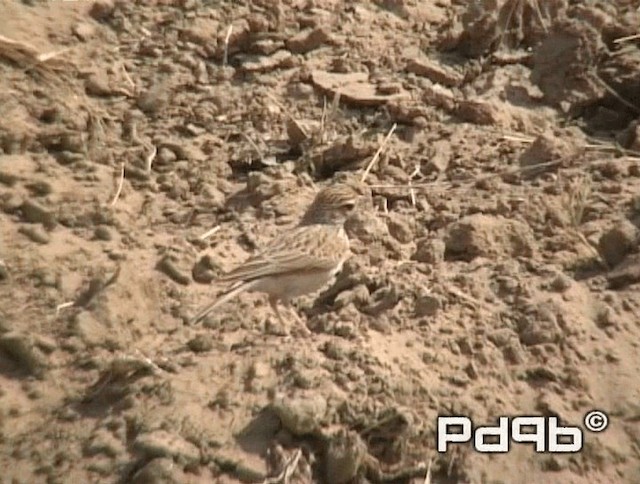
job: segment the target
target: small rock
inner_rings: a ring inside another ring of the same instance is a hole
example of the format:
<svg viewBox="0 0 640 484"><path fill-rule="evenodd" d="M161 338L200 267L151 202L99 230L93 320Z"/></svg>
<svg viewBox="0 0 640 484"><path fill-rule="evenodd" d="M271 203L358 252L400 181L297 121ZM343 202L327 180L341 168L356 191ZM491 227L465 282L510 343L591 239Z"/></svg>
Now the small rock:
<svg viewBox="0 0 640 484"><path fill-rule="evenodd" d="M343 360L348 357L349 352L347 344L341 341L329 341L325 343L323 350L324 354L329 358L338 361Z"/></svg>
<svg viewBox="0 0 640 484"><path fill-rule="evenodd" d="M640 255L634 254L628 257L618 266L607 274L607 278L610 289L619 289L635 283L640 282ZM2 269L0 265L0 270Z"/></svg>
<svg viewBox="0 0 640 484"><path fill-rule="evenodd" d="M414 240L414 232L412 228L409 223L398 216L391 216L387 223L389 234L397 240L402 243L408 243Z"/></svg>
<svg viewBox="0 0 640 484"><path fill-rule="evenodd" d="M71 331L74 336L78 336L83 342L89 346L99 346L104 344L109 338L109 330L102 324L88 311L81 311L74 316L71 325Z"/></svg>
<svg viewBox="0 0 640 484"><path fill-rule="evenodd" d="M195 337L188 341L187 345L189 349L195 353L201 353L209 351L213 348L213 340L211 336L207 334L203 334Z"/></svg>
<svg viewBox="0 0 640 484"><path fill-rule="evenodd" d="M456 110L456 114L465 121L481 125L492 125L501 124L501 120L504 115L502 111L499 110L497 106L489 102L474 100L463 100L458 103Z"/></svg>
<svg viewBox="0 0 640 484"><path fill-rule="evenodd" d="M177 283L184 285L190 284L191 280L188 274L184 273L177 265L177 261L173 257L169 256L164 256L157 265L157 269L164 273Z"/></svg>
<svg viewBox="0 0 640 484"><path fill-rule="evenodd" d="M549 287L553 290L559 292L564 292L568 290L571 286L573 282L571 278L562 273L556 275L551 282Z"/></svg>
<svg viewBox="0 0 640 484"><path fill-rule="evenodd" d="M110 96L113 92L111 88L109 83L109 79L105 71L103 71L92 73L86 80L85 83L85 91L88 95L97 97Z"/></svg>
<svg viewBox="0 0 640 484"><path fill-rule="evenodd" d="M85 22L81 22L74 25L72 29L73 33L82 41L86 41L95 36L96 29L92 24Z"/></svg>
<svg viewBox="0 0 640 484"><path fill-rule="evenodd" d="M102 22L108 20L112 15L115 9L114 0L96 0L92 5L88 14L97 21Z"/></svg>
<svg viewBox="0 0 640 484"><path fill-rule="evenodd" d="M523 364L526 360L524 351L520 343L516 340L512 340L505 345L502 349L504 358L508 363L513 364Z"/></svg>
<svg viewBox="0 0 640 484"><path fill-rule="evenodd" d="M540 303L528 307L516 322L518 334L523 345L532 346L547 343L554 343L558 341L560 334L554 307L547 303Z"/></svg>
<svg viewBox="0 0 640 484"><path fill-rule="evenodd" d="M417 298L415 305L414 312L417 317L431 316L435 316L442 306L440 299L434 296L429 294L425 294Z"/></svg>
<svg viewBox="0 0 640 484"><path fill-rule="evenodd" d="M156 458L149 461L146 465L136 472L132 478L132 484L177 484L180 482L175 472L175 465L172 459L168 458Z"/></svg>
<svg viewBox="0 0 640 484"><path fill-rule="evenodd" d="M547 416L556 416L564 420L567 418L567 411L562 397L554 393L544 391L537 397L536 410Z"/></svg>
<svg viewBox="0 0 640 484"><path fill-rule="evenodd" d="M169 101L169 90L166 82L159 81L157 82L147 89L141 92L136 101L136 106L143 112L148 115L156 115L166 107Z"/></svg>
<svg viewBox="0 0 640 484"><path fill-rule="evenodd" d="M511 330L507 328L501 328L496 330L495 330L488 334L487 337L496 347L501 348L505 346L515 337L515 333Z"/></svg>
<svg viewBox="0 0 640 484"><path fill-rule="evenodd" d="M409 60L407 67L407 71L411 72L417 75L429 78L432 82L441 84L448 87L456 87L463 83L464 77L462 74L453 69L426 58L422 57Z"/></svg>
<svg viewBox="0 0 640 484"><path fill-rule="evenodd" d="M295 54L303 54L319 47L323 44L330 42L331 37L328 31L322 28L316 28L316 29L304 31L287 40L286 45L288 50Z"/></svg>
<svg viewBox="0 0 640 484"><path fill-rule="evenodd" d="M530 227L522 222L505 218L500 216L492 216L481 214L473 214L462 219L450 227L445 238L446 250L446 255L468 261L478 256L486 257L495 256L520 257L532 257L536 250L535 237Z"/></svg>
<svg viewBox="0 0 640 484"><path fill-rule="evenodd" d="M299 436L311 433L318 429L327 412L327 401L321 394L313 392L304 392L292 397L280 394L275 397L271 405L274 411L281 421L284 428L294 435Z"/></svg>
<svg viewBox="0 0 640 484"><path fill-rule="evenodd" d="M35 242L44 245L50 243L50 237L48 233L44 230L42 226L22 226L19 228L19 232L25 235L30 239Z"/></svg>
<svg viewBox="0 0 640 484"><path fill-rule="evenodd" d="M520 166L525 169L522 174L526 177L533 177L549 171L556 171L558 165L549 166L544 164L556 160L565 159L575 154L577 149L571 138L571 133L565 133L564 137L548 131L538 136L525 152L520 156Z"/></svg>
<svg viewBox="0 0 640 484"><path fill-rule="evenodd" d="M347 306L352 303L357 307L362 307L370 304L370 294L367 286L363 284L359 284L352 289L341 292L335 299L334 305L335 309L340 309Z"/></svg>
<svg viewBox="0 0 640 484"><path fill-rule="evenodd" d="M40 197L50 195L53 191L53 187L51 183L47 181L42 180L38 180L27 184L26 186L33 195Z"/></svg>
<svg viewBox="0 0 640 484"><path fill-rule="evenodd" d="M41 377L48 366L47 360L43 353L37 348L34 338L14 331L3 334L0 338L0 352L2 352L31 374Z"/></svg>
<svg viewBox="0 0 640 484"><path fill-rule="evenodd" d="M113 235L110 228L104 225L100 225L96 227L94 231L94 235L95 239L105 241L109 241L113 240Z"/></svg>
<svg viewBox="0 0 640 484"><path fill-rule="evenodd" d="M171 164L177 160L177 156L175 152L167 147L164 146L159 149L156 161L159 165L167 165Z"/></svg>
<svg viewBox="0 0 640 484"><path fill-rule="evenodd" d="M382 313L395 307L401 299L400 293L396 285L392 284L378 288L371 296L371 303L367 306L362 308L362 311L367 314L373 316L378 316Z"/></svg>
<svg viewBox="0 0 640 484"><path fill-rule="evenodd" d="M133 444L134 450L142 454L144 458L151 459L158 457L172 457L181 461L186 464L194 464L200 462L200 451L195 445L187 441L180 436L172 434L164 430L156 430L151 432L142 434L137 437Z"/></svg>
<svg viewBox="0 0 640 484"><path fill-rule="evenodd" d="M381 218L374 214L365 214L361 212L357 212L349 218L345 224L345 229L347 233L351 238L355 238L367 244L382 240L390 233L387 225Z"/></svg>
<svg viewBox="0 0 640 484"><path fill-rule="evenodd" d="M327 451L325 462L325 470L326 482L338 484L345 484L352 481L356 476L362 465L364 459L367 455L367 449L359 434L353 431L341 429L331 439Z"/></svg>
<svg viewBox="0 0 640 484"><path fill-rule="evenodd" d="M478 372L476 367L474 363L470 362L465 368L464 370L467 375L470 379L474 380L478 379Z"/></svg>
<svg viewBox="0 0 640 484"><path fill-rule="evenodd" d="M429 264L436 264L441 262L444 260L445 256L446 245L444 241L440 239L423 238L418 240L416 250L412 257L413 260Z"/></svg>
<svg viewBox="0 0 640 484"><path fill-rule="evenodd" d="M20 208L23 220L30 223L41 223L46 228L50 230L56 226L57 222L56 218L52 211L43 206L37 202L27 199L22 204Z"/></svg>
<svg viewBox="0 0 640 484"><path fill-rule="evenodd" d="M443 173L446 171L452 156L451 149L451 144L449 140L438 140L431 144L429 148L430 152L428 157L428 161L423 170L424 174L437 173Z"/></svg>
<svg viewBox="0 0 640 484"><path fill-rule="evenodd" d="M219 265L214 262L213 258L209 255L205 255L195 263L192 269L192 276L195 281L199 283L207 284L213 281L217 276L221 269Z"/></svg>
<svg viewBox="0 0 640 484"><path fill-rule="evenodd" d="M620 263L632 249L636 247L638 242L638 232L635 226L630 221L622 221L602 235L599 240L598 245L599 252L609 265L613 267Z"/></svg>
<svg viewBox="0 0 640 484"><path fill-rule="evenodd" d="M91 441L84 448L85 455L90 456L101 454L114 458L125 453L124 444L110 432L104 429L100 429L91 437Z"/></svg>

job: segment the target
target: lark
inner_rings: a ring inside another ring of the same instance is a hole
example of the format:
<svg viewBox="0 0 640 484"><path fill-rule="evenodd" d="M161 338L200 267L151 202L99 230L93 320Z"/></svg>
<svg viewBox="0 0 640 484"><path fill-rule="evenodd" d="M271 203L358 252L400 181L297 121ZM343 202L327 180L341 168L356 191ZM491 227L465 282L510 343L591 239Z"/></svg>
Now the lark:
<svg viewBox="0 0 640 484"><path fill-rule="evenodd" d="M297 225L274 240L262 251L222 277L217 282L231 285L217 299L204 308L192 319L192 323L197 323L221 305L243 292L257 292L266 294L270 305L282 325L286 326L285 319L279 310L278 302L290 310L296 321L306 329L299 316L291 308L291 300L301 296L314 293L329 285L341 270L344 263L350 255L350 244L344 229L344 223L357 205L360 194L355 187L345 184L326 187L319 191Z"/></svg>

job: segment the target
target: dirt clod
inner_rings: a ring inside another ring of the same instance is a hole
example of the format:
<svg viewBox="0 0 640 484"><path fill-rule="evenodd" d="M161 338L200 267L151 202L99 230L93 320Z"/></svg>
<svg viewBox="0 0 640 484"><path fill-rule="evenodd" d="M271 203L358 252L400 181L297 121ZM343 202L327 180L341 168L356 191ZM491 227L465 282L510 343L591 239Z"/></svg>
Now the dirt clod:
<svg viewBox="0 0 640 484"><path fill-rule="evenodd" d="M623 221L603 233L598 242L598 248L602 256L611 267L615 266L623 260L629 252L638 246L638 230L631 222Z"/></svg>

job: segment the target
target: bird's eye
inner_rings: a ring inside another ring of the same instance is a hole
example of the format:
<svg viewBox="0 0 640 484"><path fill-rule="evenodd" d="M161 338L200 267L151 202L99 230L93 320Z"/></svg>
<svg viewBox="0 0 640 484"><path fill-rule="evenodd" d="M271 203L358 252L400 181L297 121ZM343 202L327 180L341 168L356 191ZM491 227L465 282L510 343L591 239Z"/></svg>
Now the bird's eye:
<svg viewBox="0 0 640 484"><path fill-rule="evenodd" d="M351 201L344 203L342 207L345 211L350 211L354 209L356 204L352 201Z"/></svg>

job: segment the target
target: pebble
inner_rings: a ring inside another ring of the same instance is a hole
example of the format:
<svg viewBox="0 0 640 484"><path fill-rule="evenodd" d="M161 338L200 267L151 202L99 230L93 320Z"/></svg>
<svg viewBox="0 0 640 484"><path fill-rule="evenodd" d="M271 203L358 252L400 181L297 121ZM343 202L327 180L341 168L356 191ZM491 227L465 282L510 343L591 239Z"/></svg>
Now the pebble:
<svg viewBox="0 0 640 484"><path fill-rule="evenodd" d="M620 263L633 248L637 246L638 240L638 232L635 226L630 222L625 220L616 224L616 225L603 233L598 242L598 248L601 255L612 268Z"/></svg>
<svg viewBox="0 0 640 484"><path fill-rule="evenodd" d="M56 226L57 222L56 218L52 211L42 205L41 204L30 199L26 199L20 207L23 220L30 223L40 223L48 229L52 229Z"/></svg>
<svg viewBox="0 0 640 484"><path fill-rule="evenodd" d="M359 434L353 431L341 429L332 437L328 447L325 462L325 470L326 482L338 484L345 484L352 481L356 476L362 465L364 459L367 455L367 449Z"/></svg>
<svg viewBox="0 0 640 484"><path fill-rule="evenodd" d="M109 241L113 240L113 236L112 232L110 228L104 225L100 225L96 227L94 231L94 235L95 239L105 241Z"/></svg>
<svg viewBox="0 0 640 484"><path fill-rule="evenodd" d="M157 266L158 270L164 273L168 276L174 281L180 284L185 285L190 284L191 280L190 275L179 269L174 258L170 256L165 256L160 261Z"/></svg>
<svg viewBox="0 0 640 484"><path fill-rule="evenodd" d="M164 430L156 430L151 432L139 435L134 441L133 446L134 450L141 453L146 459L152 459L158 457L171 457L181 460L184 464L192 463L196 463L200 461L200 451L195 445L187 441L178 435L175 435Z"/></svg>
<svg viewBox="0 0 640 484"><path fill-rule="evenodd" d="M295 396L276 395L272 403L272 408L281 421L284 428L286 428L291 434L300 436L311 433L318 429L327 412L327 401L321 394L312 392L302 392Z"/></svg>
<svg viewBox="0 0 640 484"><path fill-rule="evenodd" d="M446 246L444 241L440 239L423 238L418 240L416 250L412 257L413 260L429 264L435 264L443 261L445 257L445 252Z"/></svg>
<svg viewBox="0 0 640 484"><path fill-rule="evenodd" d="M48 233L44 230L42 226L38 225L34 226L32 225L30 226L22 226L19 228L19 232L25 235L31 240L36 243L44 245L50 243L50 237Z"/></svg>
<svg viewBox="0 0 640 484"><path fill-rule="evenodd" d="M187 345L190 350L195 353L201 353L210 351L213 347L213 340L211 336L207 334L203 334L195 337L188 341Z"/></svg>
<svg viewBox="0 0 640 484"><path fill-rule="evenodd" d="M174 472L175 465L172 459L168 458L154 458L143 467L135 473L131 480L132 484L178 484L178 480Z"/></svg>
<svg viewBox="0 0 640 484"><path fill-rule="evenodd" d="M37 348L33 337L15 331L11 331L0 336L0 351L10 358L30 374L40 377L42 377L48 366L47 360L44 354Z"/></svg>
<svg viewBox="0 0 640 484"><path fill-rule="evenodd" d="M115 9L114 0L96 0L92 5L90 9L89 14L92 18L99 22L103 22L109 19L112 15Z"/></svg>

